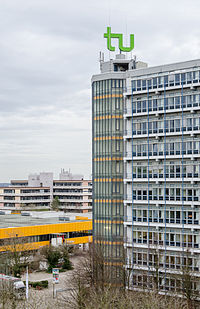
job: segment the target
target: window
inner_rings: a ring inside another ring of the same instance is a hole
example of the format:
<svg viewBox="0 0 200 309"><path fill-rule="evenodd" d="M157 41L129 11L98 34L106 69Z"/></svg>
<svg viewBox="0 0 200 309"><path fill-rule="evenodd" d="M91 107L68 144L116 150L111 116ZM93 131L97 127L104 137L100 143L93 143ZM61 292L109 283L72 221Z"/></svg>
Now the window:
<svg viewBox="0 0 200 309"><path fill-rule="evenodd" d="M141 80L137 80L137 91L141 91Z"/></svg>
<svg viewBox="0 0 200 309"><path fill-rule="evenodd" d="M164 76L164 86L167 87L168 85L168 76Z"/></svg>
<svg viewBox="0 0 200 309"><path fill-rule="evenodd" d="M136 91L136 81L134 79L132 82L132 91Z"/></svg>
<svg viewBox="0 0 200 309"><path fill-rule="evenodd" d="M153 89L157 88L157 78L153 78Z"/></svg>
<svg viewBox="0 0 200 309"><path fill-rule="evenodd" d="M180 119L175 119L175 128L176 132L179 132L180 130Z"/></svg>
<svg viewBox="0 0 200 309"><path fill-rule="evenodd" d="M118 161L116 161L116 173L120 173L120 162Z"/></svg>
<svg viewBox="0 0 200 309"><path fill-rule="evenodd" d="M142 102L142 112L146 112L146 100L145 100L143 101Z"/></svg>
<svg viewBox="0 0 200 309"><path fill-rule="evenodd" d="M152 87L152 80L151 79L147 81L148 85L148 89L151 89Z"/></svg>
<svg viewBox="0 0 200 309"><path fill-rule="evenodd" d="M120 150L120 141L118 140L115 141L116 145L115 144L116 148L116 152L119 152Z"/></svg>
<svg viewBox="0 0 200 309"><path fill-rule="evenodd" d="M116 124L115 122L116 126L116 130L119 131L120 129L120 120L118 119L116 119Z"/></svg>
<svg viewBox="0 0 200 309"><path fill-rule="evenodd" d="M175 97L175 108L178 109L180 108L180 97L178 96L179 97Z"/></svg>
<svg viewBox="0 0 200 309"><path fill-rule="evenodd" d="M169 75L169 84L170 86L174 86L174 76L175 78L174 74L170 74L172 75Z"/></svg>
<svg viewBox="0 0 200 309"><path fill-rule="evenodd" d="M179 85L180 83L180 74L175 74L175 85Z"/></svg>
<svg viewBox="0 0 200 309"><path fill-rule="evenodd" d="M146 80L142 80L142 90L146 90Z"/></svg>
<svg viewBox="0 0 200 309"><path fill-rule="evenodd" d="M190 83L191 83L192 79L192 72L188 72L187 75L187 84Z"/></svg>
<svg viewBox="0 0 200 309"><path fill-rule="evenodd" d="M115 107L116 109L120 109L120 98L116 98L115 101Z"/></svg>
<svg viewBox="0 0 200 309"><path fill-rule="evenodd" d="M174 120L170 120L170 132L174 132Z"/></svg>
<svg viewBox="0 0 200 309"><path fill-rule="evenodd" d="M181 75L181 84L185 84L186 82L186 75L187 74L183 73Z"/></svg>

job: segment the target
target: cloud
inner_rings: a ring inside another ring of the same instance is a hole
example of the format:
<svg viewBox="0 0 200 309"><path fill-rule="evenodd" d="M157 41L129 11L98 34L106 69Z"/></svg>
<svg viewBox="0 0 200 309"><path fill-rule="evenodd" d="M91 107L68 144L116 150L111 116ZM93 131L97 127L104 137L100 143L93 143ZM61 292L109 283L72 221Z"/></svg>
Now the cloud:
<svg viewBox="0 0 200 309"><path fill-rule="evenodd" d="M83 1L79 0L72 1L60 0L2 0L0 14L0 122L1 135L0 160L1 181L7 181L11 178L26 178L28 173L47 170L57 173L61 167L70 168L75 173L83 173L88 177L91 173L91 93L90 86L91 76L99 72L98 53L104 50L107 60L109 56L103 35L109 22L113 31L122 32L129 38L129 33L135 33L135 48L134 52L139 60L145 61L152 65L181 61L198 58L200 47L199 19L198 14L200 6L199 0L188 1L184 0L164 1L153 0L149 1L111 0L94 1L88 0Z"/></svg>

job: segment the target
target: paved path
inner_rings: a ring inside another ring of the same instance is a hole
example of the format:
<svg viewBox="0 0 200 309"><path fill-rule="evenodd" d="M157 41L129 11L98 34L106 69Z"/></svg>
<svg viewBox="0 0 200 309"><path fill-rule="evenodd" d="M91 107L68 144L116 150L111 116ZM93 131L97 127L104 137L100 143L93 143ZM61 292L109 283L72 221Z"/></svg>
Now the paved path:
<svg viewBox="0 0 200 309"><path fill-rule="evenodd" d="M57 308L56 303L56 299L53 299L53 289L52 274L49 274L45 272L34 272L29 274L29 281L35 281L48 280L49 284L49 285L47 289L40 290L36 290L31 288L29 291L30 298L31 300L29 301L35 301L37 298L38 302L37 308L39 309L42 308L46 309L48 305L44 305L45 303L51 305L55 305L54 309L55 308ZM75 256L70 258L71 261L73 265L74 269L69 271L64 272L59 274L59 284L55 284L55 289L58 290L57 295L58 297L62 295L63 293L66 295L71 292L70 282L73 277L74 271L76 270L77 266L83 258L83 256ZM24 275L23 277L22 275L22 280L25 280L26 275Z"/></svg>

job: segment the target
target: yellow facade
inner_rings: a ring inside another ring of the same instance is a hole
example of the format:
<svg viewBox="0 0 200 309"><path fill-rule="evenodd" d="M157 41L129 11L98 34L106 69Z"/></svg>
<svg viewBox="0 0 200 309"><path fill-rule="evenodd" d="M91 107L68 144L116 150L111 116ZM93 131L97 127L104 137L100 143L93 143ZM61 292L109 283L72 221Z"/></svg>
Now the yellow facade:
<svg viewBox="0 0 200 309"><path fill-rule="evenodd" d="M83 231L88 230L92 230L92 220L88 221L79 221L75 222L61 223L45 225L26 226L22 227L4 228L0 229L0 239L3 239L17 236L18 237L34 236L39 235L54 234L58 233L71 232Z"/></svg>
<svg viewBox="0 0 200 309"><path fill-rule="evenodd" d="M64 223L51 224L47 225L25 226L21 227L5 228L0 228L0 240L11 238L15 238L33 236L51 234L56 234L70 232L76 232L87 231L92 230L92 220L85 221L80 221ZM38 242L17 244L14 249L18 251L30 250L34 250L38 249L43 246L51 244L49 241L42 241ZM65 239L65 243L70 244L80 244L92 242L92 236L85 236L79 237L69 238ZM0 252L12 250L12 244L10 245L0 246Z"/></svg>

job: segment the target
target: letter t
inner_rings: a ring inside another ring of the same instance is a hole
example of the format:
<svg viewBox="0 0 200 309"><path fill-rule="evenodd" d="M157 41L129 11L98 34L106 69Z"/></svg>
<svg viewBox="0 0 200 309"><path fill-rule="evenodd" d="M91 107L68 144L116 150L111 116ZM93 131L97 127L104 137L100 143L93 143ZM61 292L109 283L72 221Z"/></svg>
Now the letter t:
<svg viewBox="0 0 200 309"><path fill-rule="evenodd" d="M107 38L107 46L108 50L113 51L115 51L115 46L114 48L111 44L111 38L112 36L111 31L111 27L107 27L107 33L104 33L104 38Z"/></svg>

